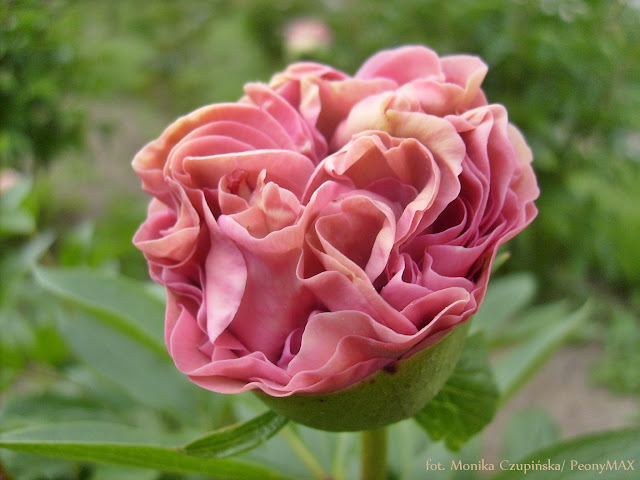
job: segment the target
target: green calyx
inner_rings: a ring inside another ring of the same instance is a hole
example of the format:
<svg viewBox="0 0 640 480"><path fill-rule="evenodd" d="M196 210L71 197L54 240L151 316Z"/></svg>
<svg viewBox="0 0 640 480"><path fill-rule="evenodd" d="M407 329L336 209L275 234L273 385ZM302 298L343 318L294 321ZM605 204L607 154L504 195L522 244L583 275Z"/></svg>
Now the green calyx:
<svg viewBox="0 0 640 480"><path fill-rule="evenodd" d="M463 348L470 322L455 327L435 344L420 351L407 358L395 362L369 376L358 383L339 391L326 394L299 394L286 397L273 397L261 392L257 393L260 399L275 412L296 422L315 428L328 431L356 431L377 429L412 416L424 407L438 392L452 373Z"/></svg>

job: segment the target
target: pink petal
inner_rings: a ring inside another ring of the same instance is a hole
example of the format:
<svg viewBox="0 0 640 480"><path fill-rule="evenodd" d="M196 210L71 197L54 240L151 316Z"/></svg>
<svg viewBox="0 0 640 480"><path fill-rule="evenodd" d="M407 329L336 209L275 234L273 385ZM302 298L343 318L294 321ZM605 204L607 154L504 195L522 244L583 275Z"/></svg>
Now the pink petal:
<svg viewBox="0 0 640 480"><path fill-rule="evenodd" d="M363 64L356 74L356 78L368 79L381 77L390 79L396 81L398 85L407 83L417 78L438 77L442 77L440 61L436 53L426 47L418 46L407 46L389 50L384 50L374 55Z"/></svg>
<svg viewBox="0 0 640 480"><path fill-rule="evenodd" d="M314 166L310 159L296 152L285 150L260 150L256 151L241 152L236 154L226 154L207 157L188 157L184 159L183 165L185 173L190 176L195 185L201 188L217 186L221 178L232 171L240 169L249 172L249 181L255 184L258 174L265 169L267 173L267 181L273 181L284 188L288 189L298 196L302 195L307 181L313 172Z"/></svg>
<svg viewBox="0 0 640 480"><path fill-rule="evenodd" d="M441 65L447 81L458 85L464 88L464 96L460 103L467 107L464 109L474 108L478 106L487 104L484 94L480 88L488 70L487 65L478 57L467 55L454 55L441 58Z"/></svg>
<svg viewBox="0 0 640 480"><path fill-rule="evenodd" d="M213 341L231 324L242 301L248 281L248 267L241 252L221 231L212 215L208 213L205 219L209 229L211 246L205 264L205 273L206 283L203 287L208 340Z"/></svg>
<svg viewBox="0 0 640 480"><path fill-rule="evenodd" d="M278 124L279 124L287 131L295 146L295 150L308 157L315 163L325 156L327 149L326 140L317 130L312 128L294 108L281 97L265 85L256 83L252 83L245 86L245 91L250 99L264 111L270 114Z"/></svg>
<svg viewBox="0 0 640 480"><path fill-rule="evenodd" d="M246 260L247 278L245 290L232 323L228 327L247 347L251 351L263 352L266 357L275 364L280 356L286 340L291 331L304 325L309 313L314 309L315 301L313 296L295 274L299 253L294 250L285 253L268 255L255 254L243 249L243 254Z"/></svg>
<svg viewBox="0 0 640 480"><path fill-rule="evenodd" d="M325 253L338 261L350 270L361 268L365 273L371 282L375 281L385 268L395 237L395 228L394 215L387 205L364 195L356 195L345 198L340 204L340 209L333 214L323 216L317 220L315 227L319 242L322 246Z"/></svg>
<svg viewBox="0 0 640 480"><path fill-rule="evenodd" d="M135 234L133 240L134 244L143 252L148 260L158 264L167 265L173 265L181 263L187 260L195 250L197 241L200 231L199 219L196 212L187 203L183 203L178 218L173 210L167 208L161 211L151 213Z"/></svg>

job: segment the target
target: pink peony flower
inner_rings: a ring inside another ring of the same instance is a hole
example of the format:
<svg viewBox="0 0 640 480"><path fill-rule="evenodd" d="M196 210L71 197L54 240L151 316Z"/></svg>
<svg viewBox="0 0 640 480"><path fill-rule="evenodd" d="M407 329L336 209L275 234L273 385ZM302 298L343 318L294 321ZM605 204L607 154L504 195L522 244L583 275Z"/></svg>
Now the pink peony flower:
<svg viewBox="0 0 640 480"><path fill-rule="evenodd" d="M137 154L132 164L146 191L155 197L134 241L147 258L152 278L167 288L165 339L175 365L195 383L216 392L236 393L257 388L274 397L335 392L357 383L393 363L430 346L474 314L482 302L497 248L533 221L538 188L531 166L532 156L521 134L509 123L503 106L488 104L480 87L487 68L478 58L469 56L440 57L425 47L411 46L380 52L369 59L353 77L325 65L298 62L272 78L269 84L247 84L245 97L237 103L209 105L179 119Z"/></svg>

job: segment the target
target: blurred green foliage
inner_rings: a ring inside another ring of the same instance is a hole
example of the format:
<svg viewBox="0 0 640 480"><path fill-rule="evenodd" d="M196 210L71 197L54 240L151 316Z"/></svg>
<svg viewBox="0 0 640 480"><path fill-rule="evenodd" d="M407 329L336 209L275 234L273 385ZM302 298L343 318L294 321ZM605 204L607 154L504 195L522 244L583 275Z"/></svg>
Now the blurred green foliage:
<svg viewBox="0 0 640 480"><path fill-rule="evenodd" d="M598 363L593 373L596 380L609 386L619 393L640 393L640 356L637 349L640 344L640 326L634 316L627 311L615 309L610 325L605 334L605 349L606 354Z"/></svg>
<svg viewBox="0 0 640 480"><path fill-rule="evenodd" d="M640 98L640 10L636 3L620 0L463 0L452 2L429 0L388 2L383 0L306 2L302 0L210 2L160 0L152 3L56 0L43 2L7 1L1 15L0 91L3 107L0 114L0 154L9 165L19 166L30 160L46 165L64 146L78 145L83 127L96 129L90 120L79 121L78 101L82 98L85 114L99 102L129 99L154 118L169 119L209 102L236 100L245 81L263 80L295 58L283 32L295 18L314 18L327 24L333 38L329 48L310 49L305 57L330 63L352 74L366 57L380 49L408 43L428 44L442 55L463 52L480 55L491 67L484 85L489 100L507 105L511 120L524 132L535 153L535 166L541 187L540 214L534 225L510 245L514 255L506 268L533 271L550 287L539 293L542 297L585 296L602 289L621 299L640 298L640 256L637 251L640 228ZM117 125L111 124L109 133L118 134ZM129 157L114 160L126 165Z"/></svg>
<svg viewBox="0 0 640 480"><path fill-rule="evenodd" d="M107 406L108 415L121 415L122 405L104 400L111 395L99 375L79 367L58 328L57 311L27 273L35 261L68 267L79 266L146 279L145 263L130 238L144 215L146 200L137 189L129 164L134 153L172 119L206 103L237 100L246 81L265 80L288 63L303 58L286 37L286 28L297 18L311 18L324 23L331 33L331 44L307 49L304 58L326 62L353 74L368 56L381 49L411 43L428 45L440 54L469 53L481 56L490 67L484 86L489 101L503 104L532 147L540 187L539 216L531 226L508 245L512 255L499 274L521 271L533 272L538 287L536 300L592 300L596 328L584 330L604 343L604 354L592 376L617 391L637 393L640 383L640 187L640 5L637 0L322 0L152 1L0 0L0 169L16 169L20 179L0 200L0 401L10 387L21 389L12 406L34 404L48 391L74 416L86 406L73 403L85 398ZM531 312L513 335L529 336L571 308L560 301ZM23 478L52 478L69 474L70 464L37 464ZM534 294L524 276L511 300L521 295L526 304ZM82 185L87 177L99 185L105 196L96 201L97 192ZM513 337L493 337L497 345L511 344ZM105 478L119 478L122 472L100 473ZM118 173L103 179L105 165Z"/></svg>
<svg viewBox="0 0 640 480"><path fill-rule="evenodd" d="M15 2L7 1L0 8L0 165L25 168L26 159L32 164L46 166L58 152L66 147L79 145L83 137L83 125L81 112L68 104L68 96L73 86L73 74L77 67L72 38L68 38L57 22L50 22L51 17L56 18L60 13L61 4L53 2Z"/></svg>

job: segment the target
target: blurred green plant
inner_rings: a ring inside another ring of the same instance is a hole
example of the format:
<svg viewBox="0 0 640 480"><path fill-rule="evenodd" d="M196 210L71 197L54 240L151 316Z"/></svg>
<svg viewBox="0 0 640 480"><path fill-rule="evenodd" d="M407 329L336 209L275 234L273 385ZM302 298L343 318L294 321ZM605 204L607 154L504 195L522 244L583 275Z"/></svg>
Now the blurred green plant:
<svg viewBox="0 0 640 480"><path fill-rule="evenodd" d="M0 170L0 250L3 254L0 258L0 337L0 358L2 366L0 370L0 393L26 368L28 362L39 362L49 365L58 365L66 359L66 352L45 303L41 302L38 296L39 289L34 286L28 275L33 264L47 251L53 240L50 233L38 233L36 229L36 218L38 211L38 205L33 192L31 179L13 170Z"/></svg>
<svg viewBox="0 0 640 480"><path fill-rule="evenodd" d="M287 422L265 408L254 396L231 396L217 395L195 386L175 369L163 345L162 324L163 299L145 282L85 268L54 268L37 266L34 271L38 284L58 299L50 298L50 309L56 312L61 335L79 362L58 371L54 388L33 395L11 390L0 419L0 447L14 451L76 461L104 463L184 474L197 472L215 478L267 479L356 478L358 469L357 433L326 433ZM406 479L419 478L427 457L451 466L452 461L475 463L480 456L479 432L491 419L497 406L523 385L581 323L589 312L584 308L573 312L566 306L547 309L549 323L555 327L530 330L532 312L530 302L536 283L530 275L508 275L490 285L487 300L474 322L475 334L469 337L462 357L444 388L414 420L403 421L391 427L389 478ZM513 453L524 457L541 446L571 453L570 444L558 441L552 422L545 417L538 430L531 429L531 437L516 445L509 442ZM23 455L2 456L8 467L34 477L42 472L41 462L25 463ZM499 372L494 380L485 345L501 345L504 337L510 338L508 355L492 362L494 371ZM102 466L87 467L84 478L118 479L126 470L105 471ZM605 451L611 451L607 444L619 439L614 433L604 441L593 440ZM637 442L635 430L620 433L626 440ZM469 472L462 478L477 479L477 472ZM49 403L45 411L38 405L43 399ZM231 422L241 422L234 427L220 429ZM68 478L81 478L67 470ZM160 478L160 472L148 478ZM451 450L445 449L440 437ZM527 417L516 420L527 423Z"/></svg>
<svg viewBox="0 0 640 480"><path fill-rule="evenodd" d="M640 327L636 319L630 312L620 309L615 309L609 325L605 332L604 344L605 354L595 367L593 375L596 380L608 386L613 390L619 393L640 393L640 351L638 347L640 343Z"/></svg>
<svg viewBox="0 0 640 480"><path fill-rule="evenodd" d="M61 2L14 1L8 0L0 9L0 106L0 165L7 167L46 166L62 149L82 145L84 126L81 111L70 103L70 97L78 67L74 44L64 33L56 29L57 23L50 20L60 14Z"/></svg>
<svg viewBox="0 0 640 480"><path fill-rule="evenodd" d="M240 78L264 79L272 67L264 56L259 44L254 43L244 27L243 10L237 5L219 0L208 2L180 2L161 0L150 3L97 1L89 3L65 0L66 6L65 24L75 24L83 18L82 29L78 32L83 41L78 47L78 54L85 64L83 87L89 92L101 98L132 97L146 101L151 108L166 115L180 115L203 104L218 101L233 101L242 95Z"/></svg>
<svg viewBox="0 0 640 480"><path fill-rule="evenodd" d="M28 173L0 200L0 431L52 421L91 420L124 423L161 438L182 431L185 441L235 420L247 420L261 413L250 400L228 401L191 391L183 400L196 402L195 413L189 420L172 413L174 397L159 393L132 368L123 376L108 370L114 350L124 359L137 340L118 330L118 315L88 299L73 307L54 301L28 273L35 261L67 267L89 267L88 276L100 275L106 285L119 284L120 272L138 279L146 277L144 261L130 243L131 235L143 216L144 202L123 194L117 181L106 187L111 194L97 217L76 190L78 170L72 165L61 177L49 177L53 160L68 161L61 153L80 145L96 126L93 116L109 103L140 109L144 136L170 118L209 102L234 100L242 95L240 85L248 79L265 80L293 58L283 32L297 18L311 18L326 23L332 38L331 47L308 51L305 58L328 62L352 73L372 52L404 43L422 43L443 54L465 52L481 55L491 67L484 87L490 101L503 103L532 146L542 193L537 221L509 245L514 254L503 270L534 272L496 278L475 324L491 351L508 350L494 365L502 402L518 389L552 352L575 331L585 312L572 316L572 303L557 298L594 298L596 329L581 324L579 331L603 341L606 352L593 373L596 380L619 392L639 392L640 257L637 253L640 226L640 11L637 2L618 0L461 0L454 2L431 0L278 1L146 2L6 0L0 7L0 165ZM348 433L334 436L290 425L264 445L242 456L296 478L329 476L344 479L357 477L357 439ZM392 427L390 475L395 479L423 478L423 458L478 460L480 444L476 435L456 455L426 438L423 429L411 421ZM2 458L20 479L168 479L154 471L19 456L3 451ZM516 415L505 432L505 455L516 457L541 448L595 448L604 455L612 440L605 435L561 445L551 421L539 412ZM130 111L123 109L121 116L102 125L100 135L121 144ZM157 350L139 349L141 366L158 367ZM42 430L34 430L19 441L36 453ZM85 337L110 340L103 348L89 349ZM121 148L111 161L128 165L130 153ZM75 196L64 202L52 193L71 190ZM618 437L637 446L636 434L627 432ZM525 429L533 434L525 440L512 432ZM81 440L82 432L66 430L71 440ZM530 307L534 299L550 302Z"/></svg>

